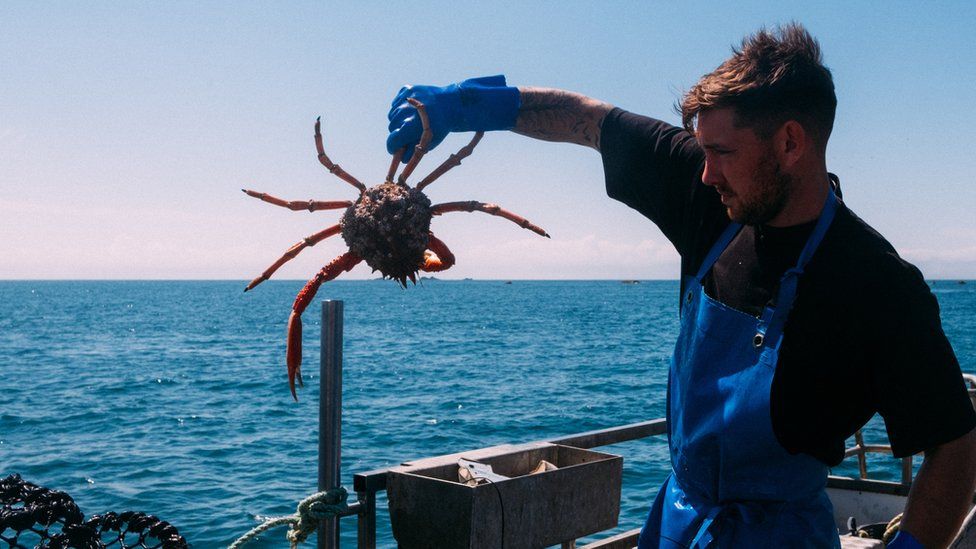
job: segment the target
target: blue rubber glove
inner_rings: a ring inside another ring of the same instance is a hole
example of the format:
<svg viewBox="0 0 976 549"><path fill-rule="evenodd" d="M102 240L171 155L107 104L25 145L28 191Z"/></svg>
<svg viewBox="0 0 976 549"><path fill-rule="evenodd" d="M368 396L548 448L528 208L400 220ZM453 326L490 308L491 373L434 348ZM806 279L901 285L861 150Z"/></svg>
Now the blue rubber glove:
<svg viewBox="0 0 976 549"><path fill-rule="evenodd" d="M886 546L889 549L924 549L923 545L907 531L899 530L895 536Z"/></svg>
<svg viewBox="0 0 976 549"><path fill-rule="evenodd" d="M504 75L497 75L470 79L443 87L417 85L403 87L393 101L388 116L390 133L387 140L388 153L393 154L402 147L408 147L401 161L408 162L422 133L422 124L415 108L406 101L410 96L425 104L433 136L428 148L433 149L451 132L506 130L514 127L520 105L520 97L518 88L506 86Z"/></svg>

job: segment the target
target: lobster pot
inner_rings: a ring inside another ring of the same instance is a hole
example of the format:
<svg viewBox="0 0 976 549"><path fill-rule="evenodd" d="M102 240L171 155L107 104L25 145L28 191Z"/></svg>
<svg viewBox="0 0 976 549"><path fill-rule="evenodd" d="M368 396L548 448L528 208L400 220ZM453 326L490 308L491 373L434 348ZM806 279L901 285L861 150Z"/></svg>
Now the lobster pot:
<svg viewBox="0 0 976 549"><path fill-rule="evenodd" d="M615 455L547 443L535 443L521 446L508 445L412 462L391 470L387 481L388 501L393 534L401 549L458 548L536 548L554 545L615 527L619 516L623 458ZM493 472L511 478L470 486L458 481L458 457L492 466ZM543 459L555 465L557 469L529 474Z"/></svg>

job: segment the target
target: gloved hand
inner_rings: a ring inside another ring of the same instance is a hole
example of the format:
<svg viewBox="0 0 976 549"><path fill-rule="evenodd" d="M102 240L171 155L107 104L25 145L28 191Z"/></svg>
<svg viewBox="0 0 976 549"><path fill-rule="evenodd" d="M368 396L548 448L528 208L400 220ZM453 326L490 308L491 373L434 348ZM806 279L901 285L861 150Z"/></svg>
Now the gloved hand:
<svg viewBox="0 0 976 549"><path fill-rule="evenodd" d="M923 545L907 531L899 530L895 537L885 546L889 549L923 549Z"/></svg>
<svg viewBox="0 0 976 549"><path fill-rule="evenodd" d="M410 97L420 100L426 107L433 136L428 148L433 149L451 132L506 130L514 127L520 105L518 88L506 86L504 75L498 75L470 79L443 87L427 86L403 86L393 101L388 115L390 133L387 140L388 153L393 154L402 147L408 147L401 161L408 162L422 133L422 124L415 108L405 100Z"/></svg>

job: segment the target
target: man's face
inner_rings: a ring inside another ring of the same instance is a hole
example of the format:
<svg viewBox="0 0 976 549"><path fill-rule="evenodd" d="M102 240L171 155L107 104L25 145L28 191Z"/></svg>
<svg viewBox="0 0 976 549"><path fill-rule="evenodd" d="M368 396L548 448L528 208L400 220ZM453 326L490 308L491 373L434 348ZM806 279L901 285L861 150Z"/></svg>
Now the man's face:
<svg viewBox="0 0 976 549"><path fill-rule="evenodd" d="M776 158L771 140L762 140L749 128L737 128L734 124L734 113L731 107L704 111L699 113L697 123L697 139L705 150L706 162L702 180L704 184L714 187L719 194L730 218L739 223L755 225L770 222L782 211L788 199L792 184L792 177L782 172Z"/></svg>

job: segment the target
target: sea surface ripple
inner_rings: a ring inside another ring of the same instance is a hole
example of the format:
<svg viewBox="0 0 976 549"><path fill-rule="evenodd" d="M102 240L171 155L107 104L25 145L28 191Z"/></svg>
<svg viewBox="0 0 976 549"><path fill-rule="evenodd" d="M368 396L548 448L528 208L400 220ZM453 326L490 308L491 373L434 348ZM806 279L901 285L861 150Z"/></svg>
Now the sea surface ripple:
<svg viewBox="0 0 976 549"><path fill-rule="evenodd" d="M265 518L294 513L296 503L316 489L320 309L316 302L305 315L305 385L296 404L288 392L284 364L285 326L300 281L269 282L243 295L243 282L130 281L0 281L0 477L16 472L34 483L70 493L85 514L130 510L149 512L176 525L195 548L224 547ZM390 281L335 281L324 286L317 298L344 301L343 483L351 489L353 473L388 467L412 459L507 443L527 442L663 417L668 360L677 334L677 282L659 281L625 284L618 281L425 281L404 291ZM624 456L624 485L619 532L638 527L669 468L665 436L601 448ZM976 285L939 280L931 285L942 306L944 327L966 373L976 369ZM379 494L378 547L394 547L384 496ZM878 478L898 479L899 463L884 456L870 459ZM283 528L261 536L251 547L286 547ZM343 546L355 547L355 518L342 519ZM866 432L868 440L885 441L883 425L875 417ZM854 462L835 468L835 473L856 475Z"/></svg>

